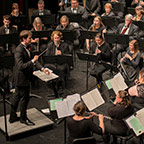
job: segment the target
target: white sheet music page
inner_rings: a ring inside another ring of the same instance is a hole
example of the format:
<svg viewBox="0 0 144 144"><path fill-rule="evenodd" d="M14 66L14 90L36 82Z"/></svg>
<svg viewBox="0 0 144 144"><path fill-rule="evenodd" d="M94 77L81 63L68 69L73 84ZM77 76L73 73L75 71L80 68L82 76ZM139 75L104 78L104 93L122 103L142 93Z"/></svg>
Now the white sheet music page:
<svg viewBox="0 0 144 144"><path fill-rule="evenodd" d="M81 97L84 102L88 108L90 112L92 110L93 110L104 103L105 103L105 102L102 97L97 88L87 93L82 96Z"/></svg>
<svg viewBox="0 0 144 144"><path fill-rule="evenodd" d="M136 112L136 116L139 120L141 123L144 129L144 108L140 109L140 110Z"/></svg>
<svg viewBox="0 0 144 144"><path fill-rule="evenodd" d="M33 75L35 75L36 76L43 81L47 82L54 79L58 78L59 77L55 74L51 72L53 71L49 70L50 72L50 74L46 74L43 72L39 70L35 71L34 70Z"/></svg>
<svg viewBox="0 0 144 144"><path fill-rule="evenodd" d="M111 84L113 89L115 93L116 95L118 91L121 90L125 90L127 87L128 89L128 87L125 82L123 77L122 77L121 73L119 73L115 75L113 79L110 80L110 84Z"/></svg>

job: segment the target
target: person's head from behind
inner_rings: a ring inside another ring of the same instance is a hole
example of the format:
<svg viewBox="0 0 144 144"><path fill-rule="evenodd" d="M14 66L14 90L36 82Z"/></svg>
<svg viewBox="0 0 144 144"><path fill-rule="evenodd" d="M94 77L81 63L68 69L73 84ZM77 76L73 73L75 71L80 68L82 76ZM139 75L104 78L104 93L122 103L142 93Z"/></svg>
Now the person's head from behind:
<svg viewBox="0 0 144 144"><path fill-rule="evenodd" d="M71 8L76 9L77 8L79 4L78 0L71 0Z"/></svg>
<svg viewBox="0 0 144 144"><path fill-rule="evenodd" d="M10 17L11 19L10 15L4 15L3 18L3 23L5 27L9 27L9 26L11 22Z"/></svg>
<svg viewBox="0 0 144 144"><path fill-rule="evenodd" d="M127 14L125 17L125 25L127 26L131 21L133 17L131 14Z"/></svg>
<svg viewBox="0 0 144 144"><path fill-rule="evenodd" d="M24 30L20 32L19 37L20 41L27 46L27 45L31 44L31 42L32 32L28 30Z"/></svg>
<svg viewBox="0 0 144 144"><path fill-rule="evenodd" d="M13 3L12 6L12 14L16 16L20 15L19 14L19 5L17 3Z"/></svg>
<svg viewBox="0 0 144 144"><path fill-rule="evenodd" d="M99 45L101 45L104 41L104 37L102 33L97 33L95 37L95 42Z"/></svg>
<svg viewBox="0 0 144 144"><path fill-rule="evenodd" d="M44 1L43 0L39 0L38 3L38 9L39 11L43 11L44 9Z"/></svg>
<svg viewBox="0 0 144 144"><path fill-rule="evenodd" d="M53 31L51 35L51 39L54 43L55 45L59 43L60 43L60 42L62 38L63 37L61 32L59 31Z"/></svg>
<svg viewBox="0 0 144 144"><path fill-rule="evenodd" d="M135 11L138 16L142 14L143 12L143 7L139 5L140 6L136 6Z"/></svg>
<svg viewBox="0 0 144 144"><path fill-rule="evenodd" d="M42 22L40 18L41 17L37 17L34 19L33 26L34 28L38 30L40 30L42 27Z"/></svg>
<svg viewBox="0 0 144 144"><path fill-rule="evenodd" d="M110 3L106 3L104 7L105 8L105 12L109 14L110 13L112 9L112 5Z"/></svg>
<svg viewBox="0 0 144 144"><path fill-rule="evenodd" d="M69 20L67 16L65 15L63 15L60 20L60 24L64 27L65 27L69 24Z"/></svg>
<svg viewBox="0 0 144 144"><path fill-rule="evenodd" d="M86 110L86 105L83 103L85 102L79 101L74 105L73 109L76 115L79 116L83 116L85 114Z"/></svg>
<svg viewBox="0 0 144 144"><path fill-rule="evenodd" d="M144 83L144 69L142 69L139 73L139 81L140 83Z"/></svg>
<svg viewBox="0 0 144 144"><path fill-rule="evenodd" d="M116 102L121 105L125 106L126 108L130 106L131 104L129 96L127 91L121 90L119 91L118 92L116 96Z"/></svg>

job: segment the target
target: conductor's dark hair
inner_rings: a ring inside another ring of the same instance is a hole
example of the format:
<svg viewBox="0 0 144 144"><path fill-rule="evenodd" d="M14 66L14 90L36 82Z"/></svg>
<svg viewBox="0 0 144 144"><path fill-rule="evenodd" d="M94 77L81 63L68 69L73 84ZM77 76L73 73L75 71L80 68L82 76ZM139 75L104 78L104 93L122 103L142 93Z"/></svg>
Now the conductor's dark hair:
<svg viewBox="0 0 144 144"><path fill-rule="evenodd" d="M24 30L20 32L19 38L22 43L24 37L25 40L26 39L27 39L28 36L32 36L32 32L28 30Z"/></svg>
<svg viewBox="0 0 144 144"><path fill-rule="evenodd" d="M75 114L79 116L83 116L85 113L86 109L86 105L83 103L85 102L79 101L74 105L74 108L73 108L75 112Z"/></svg>

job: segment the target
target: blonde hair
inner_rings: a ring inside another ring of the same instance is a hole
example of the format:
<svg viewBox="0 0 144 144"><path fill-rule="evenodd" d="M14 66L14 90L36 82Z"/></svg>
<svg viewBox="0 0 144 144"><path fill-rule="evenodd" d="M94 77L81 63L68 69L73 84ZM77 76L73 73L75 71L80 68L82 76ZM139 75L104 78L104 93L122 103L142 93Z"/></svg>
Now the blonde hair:
<svg viewBox="0 0 144 144"><path fill-rule="evenodd" d="M59 31L53 31L51 35L51 40L55 41L54 40L54 36L55 34L59 36L60 38L60 40L63 36L61 32Z"/></svg>
<svg viewBox="0 0 144 144"><path fill-rule="evenodd" d="M42 22L40 18L41 17L36 17L33 22L33 27L36 28L37 27L37 23L41 23L40 24L42 27Z"/></svg>
<svg viewBox="0 0 144 144"><path fill-rule="evenodd" d="M96 16L94 19L94 20L97 19L100 21L100 26L104 26L105 27L100 16ZM95 24L92 28L92 31L96 31L96 27Z"/></svg>
<svg viewBox="0 0 144 144"><path fill-rule="evenodd" d="M11 14L12 16L15 15L14 10L13 12L14 9L18 9L19 11L19 5L17 3L13 3L12 6L12 11Z"/></svg>
<svg viewBox="0 0 144 144"><path fill-rule="evenodd" d="M110 3L106 3L104 7L105 9L107 7L111 9L112 11L112 4Z"/></svg>
<svg viewBox="0 0 144 144"><path fill-rule="evenodd" d="M65 20L68 24L69 22L69 18L65 15L63 15L60 19L60 24L62 20Z"/></svg>
<svg viewBox="0 0 144 144"><path fill-rule="evenodd" d="M131 44L134 46L134 55L133 53L132 57L134 60L139 52L138 44L137 40L132 40L128 43Z"/></svg>

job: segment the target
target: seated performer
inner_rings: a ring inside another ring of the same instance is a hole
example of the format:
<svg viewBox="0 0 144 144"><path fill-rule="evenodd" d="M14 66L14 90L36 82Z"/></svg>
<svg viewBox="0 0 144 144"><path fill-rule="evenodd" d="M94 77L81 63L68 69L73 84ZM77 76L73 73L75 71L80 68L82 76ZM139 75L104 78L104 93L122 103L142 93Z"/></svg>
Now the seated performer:
<svg viewBox="0 0 144 144"><path fill-rule="evenodd" d="M136 85L133 86L128 89L129 95L135 98L132 98L132 102L135 103L144 104L144 69L142 69L139 73L139 78L135 80Z"/></svg>
<svg viewBox="0 0 144 144"><path fill-rule="evenodd" d="M106 3L104 7L105 11L106 12L101 15L102 16L115 16L114 12L112 10L112 4L108 3Z"/></svg>
<svg viewBox="0 0 144 144"><path fill-rule="evenodd" d="M89 28L90 31L96 31L100 33L106 33L106 29L104 25L100 16L96 16L93 21L93 23ZM86 39L86 45L88 52L90 48L91 47L91 43L93 40Z"/></svg>
<svg viewBox="0 0 144 144"><path fill-rule="evenodd" d="M62 33L59 31L53 31L51 35L51 41L49 42L47 46L47 50L45 54L45 56L63 55L67 54L70 55L71 55L72 51L71 53L70 45L61 41L62 37ZM62 65L55 63L57 64L47 64L44 66L48 67L54 71L61 79L62 80L64 80L69 77L70 73L69 67L67 63L61 64Z"/></svg>
<svg viewBox="0 0 144 144"><path fill-rule="evenodd" d="M68 144L72 144L73 140L77 138L83 138L92 136L91 133L92 132L96 133L97 134L102 135L104 132L104 124L103 122L104 116L100 114L98 116L99 122L99 126L93 122L92 123L92 119L91 118L96 114L93 112L92 111L90 116L84 116L86 111L86 107L84 103L82 101L78 101L74 106L74 109L73 107L75 114L75 115L71 117L68 117L66 120L68 128L69 133L68 140Z"/></svg>
<svg viewBox="0 0 144 144"><path fill-rule="evenodd" d="M41 52L47 48L48 38L46 37L41 37L43 38L38 38L32 39L31 43L34 45L34 49L37 51L41 51ZM45 31L48 29L44 26L43 25L43 24L40 18L38 17L36 17L33 22L33 27L31 31Z"/></svg>
<svg viewBox="0 0 144 144"><path fill-rule="evenodd" d="M143 8L142 6L137 6L135 9L136 14L133 18L134 21L144 21Z"/></svg>
<svg viewBox="0 0 144 144"><path fill-rule="evenodd" d="M99 33L97 33L95 37L95 43L94 41L90 50L90 53L97 56L98 60L97 62L92 62L90 69L90 74L95 77L96 77L98 84L100 84L102 80L102 73L111 68L110 67L106 62L110 62L111 60L111 54L110 49L111 51L109 44L105 42L103 35Z"/></svg>
<svg viewBox="0 0 144 144"><path fill-rule="evenodd" d="M138 75L140 68L139 66L140 62L141 55L139 50L138 48L138 44L137 40L131 40L129 43L129 49L124 56L120 61L121 61L124 68L128 75L128 77L130 81L134 81L138 76Z"/></svg>
<svg viewBox="0 0 144 144"><path fill-rule="evenodd" d="M108 113L112 119L113 120L108 120L104 123L105 125L105 129L106 133L109 133L113 135L114 141L113 144L117 144L117 141L115 137L114 136L115 135L126 136L128 128L127 127L123 120L123 118L125 118L132 114L133 114L133 108L130 101L128 93L125 91L121 90L120 92L119 90L116 96L116 98L112 105L108 108Z"/></svg>
<svg viewBox="0 0 144 144"><path fill-rule="evenodd" d="M11 26L10 23L11 25L11 21L10 17L11 19L10 15L4 15L3 18L3 26L0 27L0 35L8 34L12 34L17 32L16 28ZM16 46L14 44L10 44L6 43L8 44L2 44L4 45L0 44L0 53L6 53L7 52L11 54L14 53Z"/></svg>

